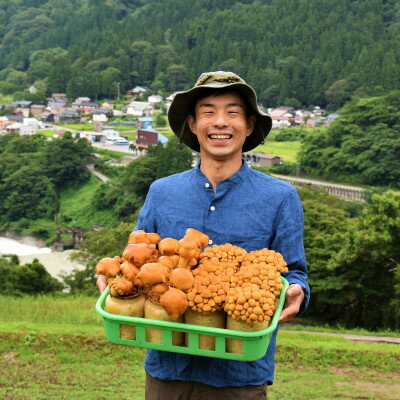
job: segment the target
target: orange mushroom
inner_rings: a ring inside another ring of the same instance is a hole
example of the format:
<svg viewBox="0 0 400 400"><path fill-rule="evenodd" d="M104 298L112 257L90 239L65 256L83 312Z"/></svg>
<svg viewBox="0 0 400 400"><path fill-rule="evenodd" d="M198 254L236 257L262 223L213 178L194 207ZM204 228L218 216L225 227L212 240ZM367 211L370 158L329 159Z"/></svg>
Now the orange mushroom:
<svg viewBox="0 0 400 400"><path fill-rule="evenodd" d="M169 269L165 266L161 264L157 263L147 263L142 266L138 274L137 273L137 278L141 280L144 285L153 285L158 283L162 283L166 282L169 274Z"/></svg>
<svg viewBox="0 0 400 400"><path fill-rule="evenodd" d="M183 291L186 291L190 289L193 285L194 281L194 277L191 271L185 268L176 268L171 271L169 278L170 282L172 286Z"/></svg>
<svg viewBox="0 0 400 400"><path fill-rule="evenodd" d="M135 266L140 267L144 264L150 262L155 261L158 256L158 252L155 248L148 244L137 243L135 244L128 244L125 249L122 256L124 259L134 264Z"/></svg>
<svg viewBox="0 0 400 400"><path fill-rule="evenodd" d="M167 312L172 318L176 320L181 315L185 312L188 307L188 301L185 294L181 289L171 288L165 292L160 298L160 302Z"/></svg>

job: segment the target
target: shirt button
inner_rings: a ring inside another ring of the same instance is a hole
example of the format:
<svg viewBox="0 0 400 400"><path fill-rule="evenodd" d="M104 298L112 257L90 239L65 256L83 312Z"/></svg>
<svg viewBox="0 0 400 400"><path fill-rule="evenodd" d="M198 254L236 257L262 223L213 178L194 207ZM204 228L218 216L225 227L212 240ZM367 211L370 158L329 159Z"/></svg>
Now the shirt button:
<svg viewBox="0 0 400 400"><path fill-rule="evenodd" d="M205 187L208 188L210 187L210 185L207 181L207 183L205 183Z"/></svg>
<svg viewBox="0 0 400 400"><path fill-rule="evenodd" d="M210 239L208 243L210 245L214 242Z"/></svg>
<svg viewBox="0 0 400 400"><path fill-rule="evenodd" d="M211 206L210 209L212 211L216 210L215 209L215 206Z"/></svg>

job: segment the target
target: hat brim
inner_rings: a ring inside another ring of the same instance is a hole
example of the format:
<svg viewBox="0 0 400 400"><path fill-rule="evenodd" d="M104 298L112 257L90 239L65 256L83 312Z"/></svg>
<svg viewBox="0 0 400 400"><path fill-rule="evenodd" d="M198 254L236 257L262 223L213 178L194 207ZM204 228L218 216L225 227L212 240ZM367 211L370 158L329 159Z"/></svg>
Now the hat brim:
<svg viewBox="0 0 400 400"><path fill-rule="evenodd" d="M247 152L252 150L263 142L266 137L269 133L272 127L272 121L271 117L260 110L257 105L256 95L253 89L245 83L234 83L228 84L224 82L211 82L204 85L195 87L187 91L179 92L175 95L168 111L168 117L170 126L175 135L180 139L180 141L196 152L200 152L200 146L196 136L190 129L187 122L187 118L201 92L208 90L211 88L229 90L229 88L239 93L247 102L252 111L252 114L256 116L256 121L253 130L244 143L242 151Z"/></svg>

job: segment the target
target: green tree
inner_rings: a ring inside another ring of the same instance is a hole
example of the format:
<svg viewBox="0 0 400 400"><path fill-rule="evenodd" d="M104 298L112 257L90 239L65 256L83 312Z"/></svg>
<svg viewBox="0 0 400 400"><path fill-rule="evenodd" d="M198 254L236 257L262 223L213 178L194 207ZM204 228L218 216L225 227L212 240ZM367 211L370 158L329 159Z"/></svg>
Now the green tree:
<svg viewBox="0 0 400 400"><path fill-rule="evenodd" d="M82 138L73 138L70 133L66 133L62 138L57 139L47 142L40 154L40 158L45 172L55 185L57 189L67 186L74 183L83 182L89 178L89 173L87 167L93 160L93 155L91 146L87 140Z"/></svg>
<svg viewBox="0 0 400 400"><path fill-rule="evenodd" d="M47 271L43 265L39 263L37 259L34 259L32 263L20 265L18 257L0 256L0 273L2 277L0 281L0 292L9 295L15 295L29 294L33 295L57 292L62 290L63 286L61 282L51 276Z"/></svg>
<svg viewBox="0 0 400 400"><path fill-rule="evenodd" d="M34 219L43 218L52 218L58 208L58 201L54 186L50 180L37 165L28 165L20 168L15 172L5 178L3 182L0 186L0 195L2 199L2 203L0 207L3 216L10 221L16 221L22 218Z"/></svg>
<svg viewBox="0 0 400 400"><path fill-rule="evenodd" d="M400 321L400 302L396 296L399 286L400 249L398 245L400 241L400 192L388 191L380 195L374 194L371 202L349 228L348 234L336 256L331 259L328 266L330 273L326 277L325 284L319 288L322 295L319 299L320 306L326 310L325 318L332 322L340 322L350 326L361 326L367 329L398 329Z"/></svg>

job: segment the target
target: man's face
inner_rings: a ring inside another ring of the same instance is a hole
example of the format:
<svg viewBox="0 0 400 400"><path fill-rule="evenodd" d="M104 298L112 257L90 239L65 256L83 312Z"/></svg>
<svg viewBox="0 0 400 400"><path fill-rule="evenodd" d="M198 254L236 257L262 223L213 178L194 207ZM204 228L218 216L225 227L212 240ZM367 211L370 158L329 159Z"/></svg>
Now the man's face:
<svg viewBox="0 0 400 400"><path fill-rule="evenodd" d="M247 117L245 104L240 95L234 92L217 95L213 95L197 101L194 112L194 116L188 115L188 124L192 132L197 136L200 146L201 155L216 160L228 160L236 157L241 156L243 144L253 130L255 120L255 116Z"/></svg>

